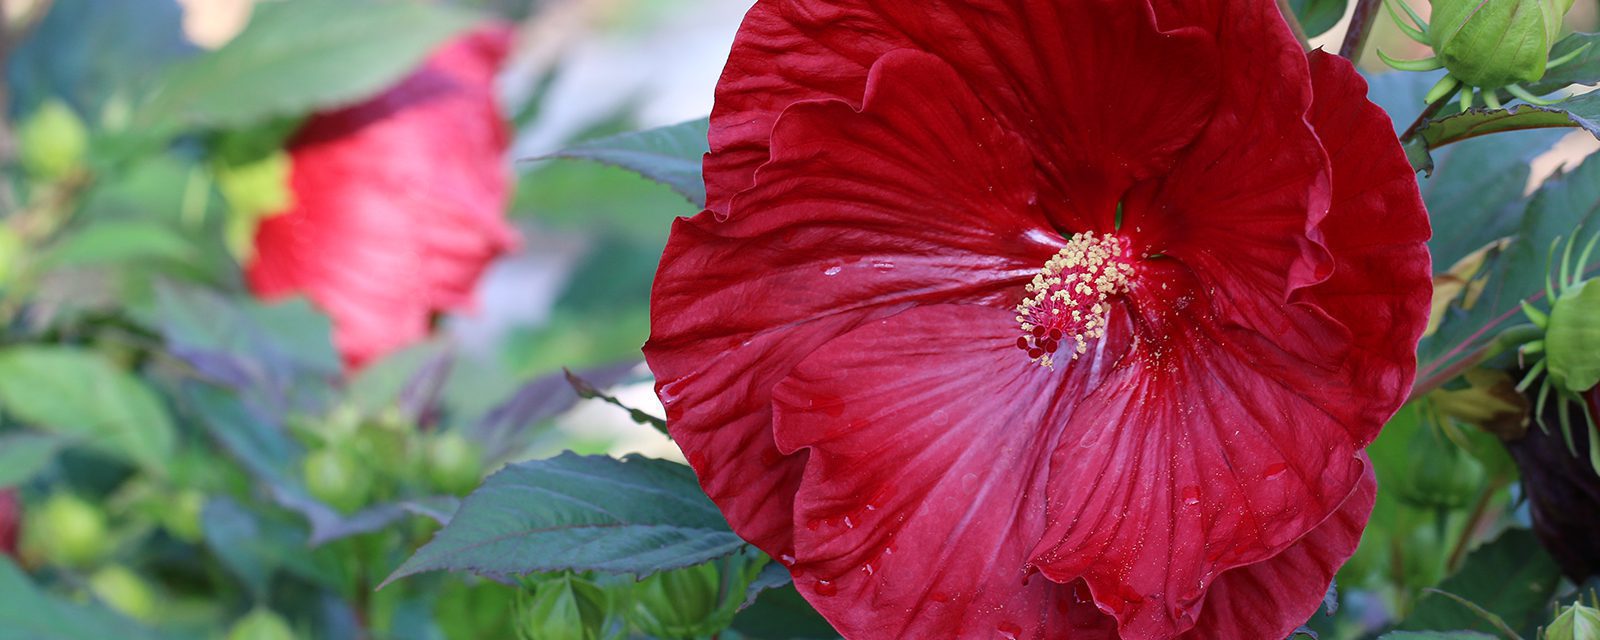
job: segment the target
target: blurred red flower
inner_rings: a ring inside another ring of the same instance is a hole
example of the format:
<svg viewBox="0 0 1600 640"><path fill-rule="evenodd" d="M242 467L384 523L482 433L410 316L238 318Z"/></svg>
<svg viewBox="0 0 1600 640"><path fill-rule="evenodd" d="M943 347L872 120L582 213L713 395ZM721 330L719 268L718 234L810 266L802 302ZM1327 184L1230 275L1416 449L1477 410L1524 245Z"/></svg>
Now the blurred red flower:
<svg viewBox="0 0 1600 640"><path fill-rule="evenodd" d="M1384 113L1365 99L1366 86L1346 60L1301 50L1269 0L948 0L906 4L869 0L760 0L745 19L719 87L705 166L710 210L676 223L653 289L653 335L645 350L675 438L736 531L790 567L800 591L848 638L1284 638L1316 610L1335 571L1354 550L1373 504L1374 484L1362 451L1408 395L1430 296L1429 229L1414 177Z"/></svg>
<svg viewBox="0 0 1600 640"><path fill-rule="evenodd" d="M15 491L10 489L0 490L0 554L9 555L15 557L18 552L21 516L21 507Z"/></svg>
<svg viewBox="0 0 1600 640"><path fill-rule="evenodd" d="M480 29L443 47L401 84L359 105L311 117L290 141L292 208L263 222L256 233L254 260L247 266L247 279L254 292L268 299L304 293L334 318L336 345L351 368L427 337L434 313L470 307L475 282L490 261L513 246L517 235L503 220L508 194L508 129L495 102L493 80L512 40L509 28Z"/></svg>

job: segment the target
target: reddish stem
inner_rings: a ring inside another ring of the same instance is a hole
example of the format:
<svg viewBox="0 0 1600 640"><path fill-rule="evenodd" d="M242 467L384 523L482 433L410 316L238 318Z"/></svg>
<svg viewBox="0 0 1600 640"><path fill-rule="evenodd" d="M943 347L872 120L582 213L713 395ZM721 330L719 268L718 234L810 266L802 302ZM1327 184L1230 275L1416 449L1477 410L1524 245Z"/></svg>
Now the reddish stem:
<svg viewBox="0 0 1600 640"><path fill-rule="evenodd" d="M1351 20L1350 25L1338 54L1354 63L1358 63L1361 54L1370 35L1379 13L1379 0L1358 0Z"/></svg>

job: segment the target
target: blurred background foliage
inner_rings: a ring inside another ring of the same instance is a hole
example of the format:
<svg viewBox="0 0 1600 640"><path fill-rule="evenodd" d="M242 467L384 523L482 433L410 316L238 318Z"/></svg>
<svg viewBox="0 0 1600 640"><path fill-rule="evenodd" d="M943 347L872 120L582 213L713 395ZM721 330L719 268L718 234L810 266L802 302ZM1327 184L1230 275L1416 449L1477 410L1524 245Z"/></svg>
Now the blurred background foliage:
<svg viewBox="0 0 1600 640"><path fill-rule="evenodd" d="M508 214L522 236L521 249L498 260L479 285L476 311L439 317L436 337L346 376L330 341L330 320L305 300L266 304L252 299L240 273L241 245L257 213L239 202L262 195L230 154L275 148L305 113L357 100L401 74L301 58L295 68L256 70L321 82L273 96L275 108L232 102L223 78L194 75L194 62L225 48L262 10L250 0L2 0L0 145L0 325L0 491L0 534L1 550L21 504L21 538L14 561L0 557L0 638L577 638L827 638L832 633L765 558L736 541L713 511L696 515L707 555L684 567L638 560L620 575L585 570L487 571L415 552L463 507L460 499L496 468L529 460L483 485L482 505L516 508L514 476L603 468L608 458L555 456L561 452L682 458L650 420L661 413L638 351L649 332L649 285L673 218L698 211L679 189L602 162L580 143L703 118L746 0L483 0L415 5L516 21L518 42L497 89L514 126L515 188ZM1339 640L1402 630L1466 630L1531 638L1584 588L1529 533L1528 468L1550 463L1538 433L1496 434L1497 419L1529 410L1504 390L1509 377L1462 378L1407 406L1370 450L1383 490L1363 545L1306 631ZM1481 282L1532 205L1600 183L1593 135L1528 131L1472 140L1434 151L1435 173L1421 184L1431 212L1474 222L1441 228L1433 244L1441 284ZM1434 76L1385 73L1369 52L1373 96L1405 129ZM1352 2L1292 0L1315 44L1337 49ZM419 58L444 14L424 14L408 38L361 31L362 43ZM1380 20L1372 47L1409 59L1423 54L1388 21ZM212 91L204 101L151 111L152 97L187 82ZM1436 359L1470 328L1456 321L1423 344L1424 360ZM1582 1L1567 19L1571 30L1594 30L1597 4ZM687 467L668 466L661 476L693 493ZM610 400L582 402L563 369L575 371L586 394ZM550 490L574 497L587 489L576 481ZM629 502L636 518L670 517Z"/></svg>

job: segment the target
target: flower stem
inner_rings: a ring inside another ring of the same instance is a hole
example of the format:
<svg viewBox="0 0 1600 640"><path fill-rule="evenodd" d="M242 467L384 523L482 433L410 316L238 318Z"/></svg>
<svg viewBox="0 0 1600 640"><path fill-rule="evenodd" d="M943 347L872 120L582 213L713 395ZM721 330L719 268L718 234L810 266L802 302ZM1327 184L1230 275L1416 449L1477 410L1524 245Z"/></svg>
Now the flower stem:
<svg viewBox="0 0 1600 640"><path fill-rule="evenodd" d="M1488 482L1475 504L1453 549L1446 563L1446 571L1451 574L1459 568L1474 538L1477 531L1483 524L1485 519L1489 514L1489 509L1496 494L1509 484L1509 479L1502 475L1495 477Z"/></svg>
<svg viewBox="0 0 1600 640"><path fill-rule="evenodd" d="M1399 139L1402 144L1408 143L1418 135L1427 123L1443 109L1445 105L1449 104L1461 89L1458 87L1428 105L1412 124L1400 135Z"/></svg>
<svg viewBox="0 0 1600 640"><path fill-rule="evenodd" d="M1304 50L1310 51L1311 47L1308 36L1297 16L1290 5L1288 0L1277 0L1278 7L1285 21Z"/></svg>
<svg viewBox="0 0 1600 640"><path fill-rule="evenodd" d="M1347 32L1338 54L1354 63L1357 63L1379 14L1380 0L1358 0Z"/></svg>

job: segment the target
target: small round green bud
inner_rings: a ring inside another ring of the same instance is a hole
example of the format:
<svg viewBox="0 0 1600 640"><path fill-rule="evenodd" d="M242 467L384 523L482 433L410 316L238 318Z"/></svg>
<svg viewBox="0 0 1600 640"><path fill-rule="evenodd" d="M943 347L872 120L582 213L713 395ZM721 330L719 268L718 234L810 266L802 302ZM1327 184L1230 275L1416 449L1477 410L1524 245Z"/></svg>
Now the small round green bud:
<svg viewBox="0 0 1600 640"><path fill-rule="evenodd" d="M158 618L159 609L158 605L159 599L151 586L139 576L129 569L120 565L110 565L99 570L89 577L88 586L91 593L108 607L134 620L148 623L155 622Z"/></svg>
<svg viewBox="0 0 1600 640"><path fill-rule="evenodd" d="M338 448L330 447L311 452L304 460L304 481L312 496L345 513L351 513L367 505L373 490L373 479L370 471L355 457Z"/></svg>
<svg viewBox="0 0 1600 640"><path fill-rule="evenodd" d="M286 620L272 611L264 608L258 608L236 622L226 635L226 640L296 640L297 637Z"/></svg>
<svg viewBox="0 0 1600 640"><path fill-rule="evenodd" d="M1565 390L1577 393L1585 392L1600 385L1600 279L1590 279L1569 289L1552 304L1545 340L1546 361L1551 380Z"/></svg>
<svg viewBox="0 0 1600 640"><path fill-rule="evenodd" d="M1537 81L1545 76L1550 51L1560 33L1564 16L1573 6L1575 0L1434 0L1428 33L1437 56L1451 75L1471 86L1493 89L1513 84Z"/></svg>
<svg viewBox="0 0 1600 640"><path fill-rule="evenodd" d="M434 488L445 493L460 495L468 493L478 485L483 471L482 455L478 445L454 431L440 434L429 441L426 452L426 469L428 477Z"/></svg>
<svg viewBox="0 0 1600 640"><path fill-rule="evenodd" d="M89 567L101 560L110 550L111 544L105 515L98 507L71 494L59 493L52 496L43 504L27 513L24 528L24 552L49 564L77 568Z"/></svg>
<svg viewBox="0 0 1600 640"><path fill-rule="evenodd" d="M1483 485L1485 473L1482 464L1456 445L1429 429L1421 429L1412 439L1409 446L1413 462L1402 477L1396 488L1398 497L1417 507L1453 509L1466 505Z"/></svg>
<svg viewBox="0 0 1600 640"><path fill-rule="evenodd" d="M200 541L203 536L202 515L206 501L205 494L194 490L184 490L172 499L161 512L161 522L166 531L179 540L193 544Z"/></svg>
<svg viewBox="0 0 1600 640"><path fill-rule="evenodd" d="M1545 630L1545 640L1600 640L1600 609L1585 605L1581 601L1563 609Z"/></svg>
<svg viewBox="0 0 1600 640"><path fill-rule="evenodd" d="M628 620L647 634L666 640L687 640L711 636L728 627L742 602L749 578L748 573L735 566L727 591L722 588L722 563L713 562L688 568L654 574L636 584L633 591L633 605L628 612Z"/></svg>
<svg viewBox="0 0 1600 640"><path fill-rule="evenodd" d="M624 636L627 627L614 613L614 601L604 589L578 576L567 575L540 582L519 609L517 631L521 640L614 640Z"/></svg>
<svg viewBox="0 0 1600 640"><path fill-rule="evenodd" d="M40 180L55 180L64 177L83 165L87 157L89 142L89 132L73 109L59 100L52 100L44 103L21 123L16 133L17 151L21 165L28 174Z"/></svg>

